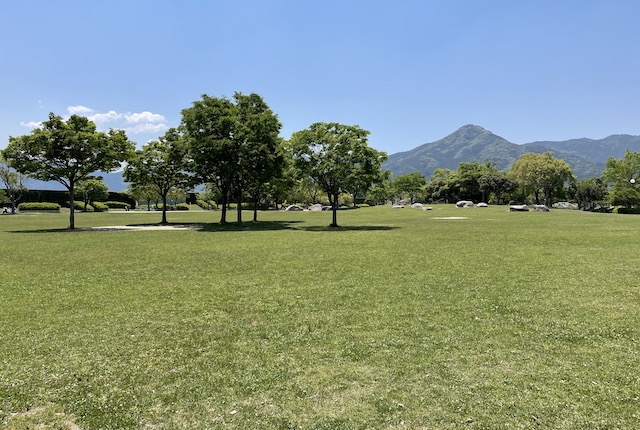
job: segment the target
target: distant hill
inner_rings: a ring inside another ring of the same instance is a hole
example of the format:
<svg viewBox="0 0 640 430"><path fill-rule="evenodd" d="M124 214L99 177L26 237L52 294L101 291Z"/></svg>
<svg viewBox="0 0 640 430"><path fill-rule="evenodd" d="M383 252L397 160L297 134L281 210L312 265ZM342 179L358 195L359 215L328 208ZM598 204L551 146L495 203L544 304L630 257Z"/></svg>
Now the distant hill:
<svg viewBox="0 0 640 430"><path fill-rule="evenodd" d="M583 138L564 141L541 141L529 143L524 145L526 147L544 147L567 154L571 153L585 157L597 163L604 165L609 158L612 157L619 159L624 157L625 151L628 149L633 152L640 152L640 136L624 135L612 135L605 138L598 140Z"/></svg>
<svg viewBox="0 0 640 430"><path fill-rule="evenodd" d="M109 187L109 191L114 192L120 192L126 190L129 184L124 181L121 170L116 172L108 173L96 172L95 176L103 176L103 183ZM66 188L60 183L53 181L44 182L33 179L29 179L25 185L28 189L37 190L66 190Z"/></svg>
<svg viewBox="0 0 640 430"><path fill-rule="evenodd" d="M551 141L542 141L519 145L510 142L477 125L465 125L446 137L435 142L423 144L409 151L391 154L388 161L383 164L383 168L391 171L394 177L418 171L429 178L437 168L457 169L460 162L487 161L495 162L500 170L506 170L522 155L529 152L541 153L551 150L556 158L562 159L572 166L574 173L578 179L589 177L600 176L604 170L606 161L609 157L622 158L626 149L633 151L640 151L640 136L614 135L601 140L577 139L559 142Z"/></svg>

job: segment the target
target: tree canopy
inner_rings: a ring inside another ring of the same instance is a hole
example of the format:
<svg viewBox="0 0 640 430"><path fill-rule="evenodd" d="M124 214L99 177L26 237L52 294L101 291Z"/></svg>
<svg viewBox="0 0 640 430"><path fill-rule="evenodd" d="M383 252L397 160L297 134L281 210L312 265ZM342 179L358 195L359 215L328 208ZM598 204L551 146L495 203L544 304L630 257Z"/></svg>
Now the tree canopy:
<svg viewBox="0 0 640 430"><path fill-rule="evenodd" d="M557 191L563 188L566 181L575 179L573 175L571 167L565 161L553 158L551 151L543 154L535 153L528 153L523 155L514 163L509 171L509 176L514 180L527 192L532 192L535 198L536 204L540 204L540 198L543 197L546 205L550 206L552 202L552 198Z"/></svg>
<svg viewBox="0 0 640 430"><path fill-rule="evenodd" d="M84 116L72 115L67 121L51 112L48 120L43 122L41 127L34 129L31 134L9 138L10 143L2 153L9 164L18 171L44 181L55 181L63 185L70 193L70 229L75 229L74 208L74 194L77 183L86 179L97 171L109 172L118 169L134 150L134 145L127 137L124 131L111 129L108 133L96 131L96 125Z"/></svg>
<svg viewBox="0 0 640 430"><path fill-rule="evenodd" d="M236 92L232 100L224 97L219 98L202 95L202 99L194 102L193 106L182 111L182 124L193 161L193 169L200 181L214 183L221 192L222 202L221 223L226 223L226 208L232 191L238 196L238 224L242 224L242 201L243 191L253 188L277 175L281 161L278 151L279 140L278 136L281 125L276 116L260 96L254 93L247 95Z"/></svg>
<svg viewBox="0 0 640 430"><path fill-rule="evenodd" d="M337 123L314 123L309 128L293 133L290 142L293 157L301 172L314 180L327 195L332 209L332 227L337 227L337 212L339 195L344 192L348 192L355 187L354 181L356 177L371 180L378 177L382 177L381 168L382 162L387 159L386 153L378 151L368 146L367 139L369 132L356 125L345 125ZM368 182L367 188L372 184Z"/></svg>
<svg viewBox="0 0 640 430"><path fill-rule="evenodd" d="M2 196L4 196L2 203L11 203L11 213L16 214L16 207L17 203L21 198L23 194L27 189L24 183L27 176L10 168L2 156L2 152L0 150L0 184L4 186L5 190L2 190Z"/></svg>
<svg viewBox="0 0 640 430"><path fill-rule="evenodd" d="M135 186L150 186L163 201L161 224L167 224L166 212L167 208L167 195L175 188L189 188L193 182L192 176L189 172L190 166L187 154L187 146L182 136L175 128L171 128L159 140L150 142L137 151L125 168L124 178Z"/></svg>
<svg viewBox="0 0 640 430"><path fill-rule="evenodd" d="M636 187L640 186L640 152L632 152L627 150L623 158L618 160L612 157L607 160L606 164L606 168L603 174L603 178L611 188L610 195L610 200L613 205L620 205L629 207L640 204L640 190Z"/></svg>

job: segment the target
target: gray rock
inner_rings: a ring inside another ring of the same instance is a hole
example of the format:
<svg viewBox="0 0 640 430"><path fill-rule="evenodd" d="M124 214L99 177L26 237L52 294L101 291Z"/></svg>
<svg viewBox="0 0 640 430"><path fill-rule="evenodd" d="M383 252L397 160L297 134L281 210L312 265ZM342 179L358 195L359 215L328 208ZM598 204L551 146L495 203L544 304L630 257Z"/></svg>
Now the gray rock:
<svg viewBox="0 0 640 430"><path fill-rule="evenodd" d="M509 207L509 211L511 212L518 211L529 211L529 209L527 205L525 204L521 205L512 205Z"/></svg>
<svg viewBox="0 0 640 430"><path fill-rule="evenodd" d="M297 205L291 205L286 208L285 207L285 211L302 211L305 210L301 207Z"/></svg>
<svg viewBox="0 0 640 430"><path fill-rule="evenodd" d="M534 205L534 211L547 212L549 212L549 208L545 205Z"/></svg>
<svg viewBox="0 0 640 430"><path fill-rule="evenodd" d="M456 203L456 206L460 208L471 208L475 205L472 203L474 202L461 200Z"/></svg>
<svg viewBox="0 0 640 430"><path fill-rule="evenodd" d="M323 209L323 205L319 204L313 204L315 205L311 205L308 209L310 211L322 211Z"/></svg>

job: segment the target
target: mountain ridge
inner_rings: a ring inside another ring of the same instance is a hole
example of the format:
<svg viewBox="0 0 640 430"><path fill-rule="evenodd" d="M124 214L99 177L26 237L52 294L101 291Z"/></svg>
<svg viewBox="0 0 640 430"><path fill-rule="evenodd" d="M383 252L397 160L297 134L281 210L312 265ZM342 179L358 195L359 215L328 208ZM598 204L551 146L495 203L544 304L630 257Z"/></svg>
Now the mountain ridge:
<svg viewBox="0 0 640 430"><path fill-rule="evenodd" d="M388 161L383 164L383 168L391 171L394 177L418 171L428 179L437 168L457 169L460 162L483 161L495 162L499 170L506 170L522 155L529 152L542 153L549 151L553 152L555 157L563 160L572 166L575 176L579 179L601 175L604 170L606 161L609 157L622 158L626 149L633 151L640 151L640 136L616 134L600 139L579 138L562 141L538 141L522 144L515 144L477 125L467 124L441 139L420 145L412 150L391 154Z"/></svg>

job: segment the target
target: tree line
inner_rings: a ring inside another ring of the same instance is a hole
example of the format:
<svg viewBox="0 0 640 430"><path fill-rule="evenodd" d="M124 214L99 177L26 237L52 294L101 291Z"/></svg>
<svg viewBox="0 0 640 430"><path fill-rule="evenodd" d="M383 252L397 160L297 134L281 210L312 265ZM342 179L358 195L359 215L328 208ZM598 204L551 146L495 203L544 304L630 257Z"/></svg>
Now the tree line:
<svg viewBox="0 0 640 430"><path fill-rule="evenodd" d="M69 229L75 229L74 203L79 186L86 188L96 171L108 172L116 170L124 164L124 179L132 184L133 194L152 189L162 200L162 223L166 223L167 197L177 189L190 189L205 183L209 189L215 189L220 199L222 209L220 223L226 223L228 202L237 201L237 224L242 224L242 203L248 195L256 202L263 196L282 197L297 183L305 181L316 184L328 198L333 214L331 226L336 226L340 195L347 193L355 195L385 178L381 165L387 158L386 154L369 147L367 140L369 132L357 126L334 123L314 123L309 128L294 133L288 142L280 137L281 122L261 97L254 93L247 95L236 92L232 98L204 96L182 111L180 127L169 129L164 135L136 150L135 145L122 130L97 131L96 125L85 117L73 115L66 120L52 112L43 124L26 135L9 138L9 145L1 152L6 169L22 182L5 187L11 192L23 188L23 180L26 176L45 181L56 181L68 189L70 202Z"/></svg>
<svg viewBox="0 0 640 430"><path fill-rule="evenodd" d="M568 200L576 203L581 210L607 210L612 206L622 206L629 208L640 205L640 190L635 180L640 177L640 153L627 151L624 157L618 160L612 157L607 161L604 173L599 177L588 178L577 181L574 176L570 165L562 160L554 158L552 152L523 154L507 171L499 171L496 164L488 161L482 163L475 161L460 163L457 170L437 168L427 182L424 176L417 172L393 178L376 187L371 191L381 199L403 199L411 201L436 202L446 203L466 200L499 204L512 203L530 203L552 205L553 201Z"/></svg>
<svg viewBox="0 0 640 430"><path fill-rule="evenodd" d="M332 212L331 226L337 226L337 208L348 202L355 205L357 198L364 196L372 203L384 203L398 199L431 202L451 202L463 199L501 204L513 200L550 204L555 197L572 197L584 208L591 208L594 202L609 199L611 204L630 206L640 204L640 192L630 180L640 173L640 154L628 152L622 160L609 159L604 176L576 182L570 166L550 153L522 155L507 172L500 172L495 163L474 161L460 164L457 170L437 169L429 181L418 172L393 178L381 168L388 155L368 146L368 131L354 125L318 122L292 134L288 141L280 137L281 123L260 95L235 92L232 98L203 95L182 112L180 125L138 149L122 130L97 131L96 125L86 117L75 115L65 119L50 112L47 120L29 134L9 138L9 144L0 154L0 175L5 189L0 198L11 203L13 212L24 188L26 177L61 183L69 192L70 208L69 229L75 228L74 201L79 194L86 203L107 191L94 175L96 171L111 172L124 166L124 179L131 184L129 192L139 199L159 198L162 202L162 223L166 223L167 199L181 190L191 190L204 183L208 201L214 199L221 204L221 223L227 223L227 210L231 201L237 203L237 223L242 224L243 201L254 202L253 220L257 221L258 201L295 202L317 203L325 199Z"/></svg>

